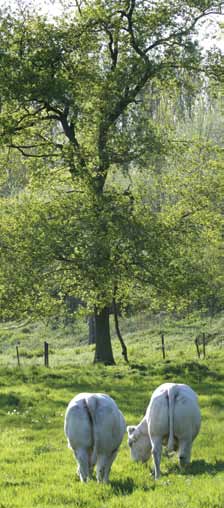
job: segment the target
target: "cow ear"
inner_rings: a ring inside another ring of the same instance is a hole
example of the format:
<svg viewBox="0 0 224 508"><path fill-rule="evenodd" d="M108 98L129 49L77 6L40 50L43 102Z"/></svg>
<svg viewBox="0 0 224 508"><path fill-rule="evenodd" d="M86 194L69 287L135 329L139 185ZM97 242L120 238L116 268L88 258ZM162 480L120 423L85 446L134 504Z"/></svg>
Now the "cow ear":
<svg viewBox="0 0 224 508"><path fill-rule="evenodd" d="M129 436L131 436L134 432L136 428L136 426L127 426L128 437Z"/></svg>

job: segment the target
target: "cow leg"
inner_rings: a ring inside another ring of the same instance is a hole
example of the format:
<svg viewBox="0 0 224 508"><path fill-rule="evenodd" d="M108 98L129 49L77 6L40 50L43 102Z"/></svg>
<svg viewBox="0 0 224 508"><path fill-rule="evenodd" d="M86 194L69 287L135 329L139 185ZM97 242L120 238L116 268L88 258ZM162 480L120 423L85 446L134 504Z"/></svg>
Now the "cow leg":
<svg viewBox="0 0 224 508"><path fill-rule="evenodd" d="M159 437L151 437L152 449L152 454L154 463L155 475L155 480L157 480L160 476L160 464L161 460L162 444L162 439Z"/></svg>
<svg viewBox="0 0 224 508"><path fill-rule="evenodd" d="M187 439L183 440L180 440L178 452L179 462L180 468L183 469L188 465L190 464L191 452L192 445L192 441L190 440L185 440Z"/></svg>
<svg viewBox="0 0 224 508"><path fill-rule="evenodd" d="M89 478L91 478L92 480L94 467L95 466L96 462L96 457L94 453L92 452L90 452L88 456L89 472Z"/></svg>
<svg viewBox="0 0 224 508"><path fill-rule="evenodd" d="M97 481L99 482L103 482L107 483L108 481L110 469L113 461L116 455L112 454L108 459L108 456L104 454L100 454L97 458L96 471Z"/></svg>
<svg viewBox="0 0 224 508"><path fill-rule="evenodd" d="M104 455L98 455L97 459L96 470L96 474L97 480L98 482L102 482L104 477L105 472L106 458Z"/></svg>
<svg viewBox="0 0 224 508"><path fill-rule="evenodd" d="M116 457L117 453L117 451L114 452L110 455L112 456L107 457L105 465L104 472L103 482L108 483L109 481L109 476L112 464Z"/></svg>
<svg viewBox="0 0 224 508"><path fill-rule="evenodd" d="M75 450L74 454L78 464L78 472L80 479L82 482L86 482L89 475L88 455L88 454L87 450L86 450L82 448Z"/></svg>

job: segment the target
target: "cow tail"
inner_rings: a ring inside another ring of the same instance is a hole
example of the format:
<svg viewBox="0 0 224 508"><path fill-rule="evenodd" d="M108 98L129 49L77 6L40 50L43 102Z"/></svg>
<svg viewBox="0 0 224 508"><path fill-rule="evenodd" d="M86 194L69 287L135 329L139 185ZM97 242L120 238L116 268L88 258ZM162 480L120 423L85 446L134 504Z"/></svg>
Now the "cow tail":
<svg viewBox="0 0 224 508"><path fill-rule="evenodd" d="M90 421L92 433L93 448L92 457L92 464L94 465L96 462L99 438L97 430L96 421L96 415L97 399L93 397L84 400L88 416Z"/></svg>
<svg viewBox="0 0 224 508"><path fill-rule="evenodd" d="M174 414L175 398L177 393L175 384L174 386L173 386L167 390L168 401L169 421L169 432L168 445L167 447L170 452L174 450Z"/></svg>

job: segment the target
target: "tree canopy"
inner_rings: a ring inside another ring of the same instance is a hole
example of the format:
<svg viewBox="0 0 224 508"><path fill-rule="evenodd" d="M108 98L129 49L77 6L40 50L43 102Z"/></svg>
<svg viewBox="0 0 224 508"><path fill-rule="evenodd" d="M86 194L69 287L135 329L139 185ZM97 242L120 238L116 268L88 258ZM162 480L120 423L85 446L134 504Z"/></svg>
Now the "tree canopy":
<svg viewBox="0 0 224 508"><path fill-rule="evenodd" d="M89 311L95 312L97 335L95 360L114 363L110 341L108 308L114 296L124 306L147 291L149 301L160 297L164 302L168 295L185 299L189 293L201 294L207 280L205 246L209 244L207 234L213 230L214 243L219 242L219 227L213 228L215 223L220 225L220 211L214 214L214 192L221 184L221 158L219 149L195 142L193 147L186 139L178 145L173 138L175 130L165 118L159 120L155 104L164 93L170 102L176 93L185 90L193 96L201 80L210 72L209 59L203 55L197 39L197 25L208 15L221 12L223 3L219 1L194 1L154 2L133 0L113 1L96 0L79 2L76 9L53 21L28 10L19 15L6 12L1 15L0 95L1 157L3 172L7 170L7 186L12 173L17 174L23 190L4 201L4 218L1 228L2 265L1 284L3 317L18 317L22 312L34 314L53 311L68 293L79 297Z"/></svg>

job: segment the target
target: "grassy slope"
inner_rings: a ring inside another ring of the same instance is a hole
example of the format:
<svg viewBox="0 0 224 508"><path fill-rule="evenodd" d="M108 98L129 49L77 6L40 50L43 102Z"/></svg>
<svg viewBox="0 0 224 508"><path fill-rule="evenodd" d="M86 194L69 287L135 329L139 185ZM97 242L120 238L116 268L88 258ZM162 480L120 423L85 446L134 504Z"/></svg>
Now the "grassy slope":
<svg viewBox="0 0 224 508"><path fill-rule="evenodd" d="M11 334L11 346L6 348L2 338L0 362L0 493L0 508L54 508L70 507L106 508L118 507L139 508L143 506L161 508L221 508L224 504L224 443L223 439L224 417L224 353L221 340L216 340L208 345L206 360L197 360L192 337L195 332L184 324L173 329L169 323L164 324L168 349L166 362L162 360L159 348L158 327L155 323L145 328L144 319L139 319L137 334L134 323L129 322L129 332L125 336L128 345L131 366L124 365L120 357L120 346L114 342L117 367L91 366L93 351L84 344L71 348L71 338L66 337L66 347L62 347L62 343L54 334L54 349L51 355L51 369L32 364L39 362L40 356L31 354L33 350L41 352L40 343L30 335L30 355L22 358L23 368L15 368L14 348L15 336ZM83 391L103 391L114 397L125 416L128 424L138 422L142 416L154 388L166 380L186 382L198 392L202 411L203 422L201 431L193 446L192 463L188 475L179 474L176 456L169 459L162 456L162 478L155 484L150 474L149 466L131 462L125 436L117 458L112 468L110 485L99 485L92 481L85 485L80 484L76 476L76 469L72 453L67 449L63 431L64 411L69 400L77 393Z"/></svg>

